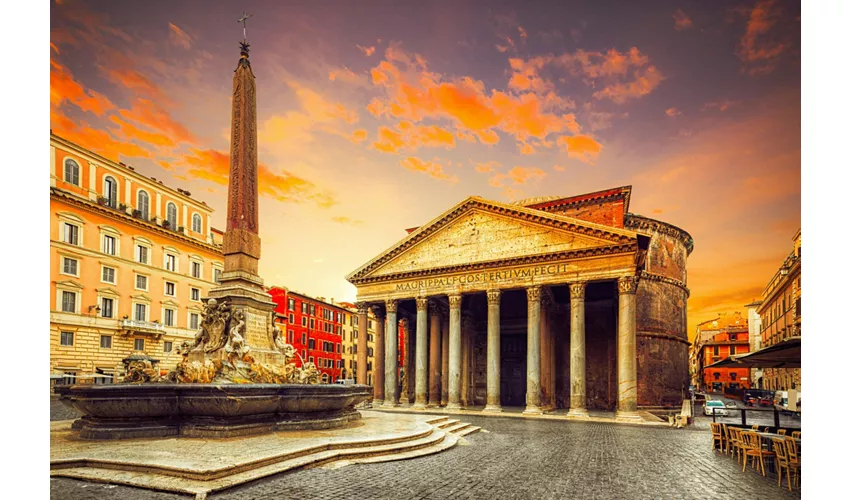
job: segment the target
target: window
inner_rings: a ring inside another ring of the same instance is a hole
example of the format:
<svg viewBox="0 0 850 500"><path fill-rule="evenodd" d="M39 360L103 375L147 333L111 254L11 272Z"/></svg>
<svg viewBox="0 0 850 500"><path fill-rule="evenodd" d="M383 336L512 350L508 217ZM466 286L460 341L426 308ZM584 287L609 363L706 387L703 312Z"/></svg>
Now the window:
<svg viewBox="0 0 850 500"><path fill-rule="evenodd" d="M171 202L167 203L166 216L166 220L169 224L172 229L177 229L177 208L175 204Z"/></svg>
<svg viewBox="0 0 850 500"><path fill-rule="evenodd" d="M103 266L102 269L102 282L114 284L116 283L115 277L116 269L114 268Z"/></svg>
<svg viewBox="0 0 850 500"><path fill-rule="evenodd" d="M175 283L166 281L165 284L165 295L170 296L175 296L175 291L176 287Z"/></svg>
<svg viewBox="0 0 850 500"><path fill-rule="evenodd" d="M112 318L114 310L114 300L111 298L101 298L101 316L105 318Z"/></svg>
<svg viewBox="0 0 850 500"><path fill-rule="evenodd" d="M729 354L732 355L736 354L736 346L730 346L729 350Z"/></svg>
<svg viewBox="0 0 850 500"><path fill-rule="evenodd" d="M217 268L213 270L214 276L214 282L216 283L220 283L220 278L221 270Z"/></svg>
<svg viewBox="0 0 850 500"><path fill-rule="evenodd" d="M368 350L367 354L370 358L371 357L374 355L373 352L373 348L369 347Z"/></svg>
<svg viewBox="0 0 850 500"><path fill-rule="evenodd" d="M733 372L731 373L730 374L730 379L732 380L736 380L737 378L737 373Z"/></svg>
<svg viewBox="0 0 850 500"><path fill-rule="evenodd" d="M173 342L171 341L165 341L163 344L163 352L168 353L172 352L173 348Z"/></svg>
<svg viewBox="0 0 850 500"><path fill-rule="evenodd" d="M309 339L308 348L308 349L313 350L315 350L316 347L316 343L315 339Z"/></svg>
<svg viewBox="0 0 850 500"><path fill-rule="evenodd" d="M290 311L294 311L295 309L295 300L291 298L289 298L288 301L288 310Z"/></svg>
<svg viewBox="0 0 850 500"><path fill-rule="evenodd" d="M72 159L66 159L64 163L64 180L69 183L78 186L80 185L79 174L80 172L80 168L76 161Z"/></svg>
<svg viewBox="0 0 850 500"><path fill-rule="evenodd" d="M147 192L143 190L139 190L137 197L137 209L140 213L140 217L145 220L149 219L149 196Z"/></svg>
<svg viewBox="0 0 850 500"><path fill-rule="evenodd" d="M202 222L201 218L199 214L193 214L192 221L192 231L193 231L197 233L202 233Z"/></svg>
<svg viewBox="0 0 850 500"><path fill-rule="evenodd" d="M76 313L76 293L67 291L62 291L62 312Z"/></svg>
<svg viewBox="0 0 850 500"><path fill-rule="evenodd" d="M60 345L65 346L74 346L74 332L62 331L60 334Z"/></svg>
<svg viewBox="0 0 850 500"><path fill-rule="evenodd" d="M171 309L165 309L164 324L167 326L175 326L175 310Z"/></svg>
<svg viewBox="0 0 850 500"><path fill-rule="evenodd" d="M62 273L71 275L78 276L78 261L75 259L63 257L63 268Z"/></svg>
<svg viewBox="0 0 850 500"><path fill-rule="evenodd" d="M309 362L314 363L314 357L312 356L309 357Z"/></svg>
<svg viewBox="0 0 850 500"><path fill-rule="evenodd" d="M735 333L729 335L729 339L732 341L736 341L737 339L737 334L733 334Z"/></svg>
<svg viewBox="0 0 850 500"><path fill-rule="evenodd" d="M108 235L103 235L103 253L110 255L116 255L116 238Z"/></svg>
<svg viewBox="0 0 850 500"><path fill-rule="evenodd" d="M143 351L145 347L145 340L143 339L134 339L134 350L139 351Z"/></svg>
<svg viewBox="0 0 850 500"><path fill-rule="evenodd" d="M190 299L194 301L200 301L200 289L196 288L192 287L194 288L190 288Z"/></svg>
<svg viewBox="0 0 850 500"><path fill-rule="evenodd" d="M192 277L199 278L201 278L201 270L202 268L201 263L197 262L192 262L191 265L191 273Z"/></svg>
<svg viewBox="0 0 850 500"><path fill-rule="evenodd" d="M301 326L306 327L307 325L307 318L302 316Z"/></svg>
<svg viewBox="0 0 850 500"><path fill-rule="evenodd" d="M177 264L176 256L172 254L166 254L166 269L170 271L176 271L176 262Z"/></svg>
<svg viewBox="0 0 850 500"><path fill-rule="evenodd" d="M302 333L301 342L302 345L305 345L307 342L306 338L306 333Z"/></svg>
<svg viewBox="0 0 850 500"><path fill-rule="evenodd" d="M715 380L719 380L720 376L720 373L716 372L713 375Z"/></svg>
<svg viewBox="0 0 850 500"><path fill-rule="evenodd" d="M96 373L97 377L94 378L94 384L109 384L113 383L112 375L106 373L103 369L97 368Z"/></svg>
<svg viewBox="0 0 850 500"><path fill-rule="evenodd" d="M136 245L136 260L140 263L145 264L149 264L149 248L145 246L141 245Z"/></svg>
<svg viewBox="0 0 850 500"><path fill-rule="evenodd" d="M100 348L107 349L111 349L112 345L112 336L110 335L101 335L100 338Z"/></svg>
<svg viewBox="0 0 850 500"><path fill-rule="evenodd" d="M289 322L290 324L294 324L294 314L289 313Z"/></svg>
<svg viewBox="0 0 850 500"><path fill-rule="evenodd" d="M146 305L136 303L134 310L134 319L137 321L146 321Z"/></svg>
<svg viewBox="0 0 850 500"><path fill-rule="evenodd" d="M190 328L190 329L197 330L199 326L199 315L196 313L190 313L189 316L190 322L189 320Z"/></svg>
<svg viewBox="0 0 850 500"><path fill-rule="evenodd" d="M294 343L294 334L293 330L288 330L288 338L287 336L288 342L290 344Z"/></svg>
<svg viewBox="0 0 850 500"><path fill-rule="evenodd" d="M79 245L79 227L73 224L68 223L64 223L63 234L63 242L74 245Z"/></svg>
<svg viewBox="0 0 850 500"><path fill-rule="evenodd" d="M714 346L713 349L713 353L715 356L719 355L719 346Z"/></svg>
<svg viewBox="0 0 850 500"><path fill-rule="evenodd" d="M116 208L118 201L118 184L116 180L111 176L107 176L104 181L104 196L106 199L106 205L112 208Z"/></svg>
<svg viewBox="0 0 850 500"><path fill-rule="evenodd" d="M311 317L309 321L310 327L310 329L315 329L315 320L312 318Z"/></svg>
<svg viewBox="0 0 850 500"><path fill-rule="evenodd" d="M136 289L143 290L147 290L148 288L148 280L147 276L141 275L136 275Z"/></svg>

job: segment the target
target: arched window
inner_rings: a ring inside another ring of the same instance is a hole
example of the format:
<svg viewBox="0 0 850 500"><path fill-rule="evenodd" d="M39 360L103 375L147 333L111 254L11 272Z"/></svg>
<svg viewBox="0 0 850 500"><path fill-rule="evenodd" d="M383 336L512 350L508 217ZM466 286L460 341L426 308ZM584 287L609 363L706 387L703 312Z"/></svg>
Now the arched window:
<svg viewBox="0 0 850 500"><path fill-rule="evenodd" d="M104 195L106 199L106 204L113 208L117 207L118 199L118 183L113 177L107 176L104 181Z"/></svg>
<svg viewBox="0 0 850 500"><path fill-rule="evenodd" d="M172 229L177 229L177 208L175 204L170 201L167 205L166 215L166 219L169 223Z"/></svg>
<svg viewBox="0 0 850 500"><path fill-rule="evenodd" d="M65 159L64 166L64 180L69 183L75 185L80 186L79 175L80 169L78 163L72 159Z"/></svg>
<svg viewBox="0 0 850 500"><path fill-rule="evenodd" d="M197 233L201 233L202 231L202 220L199 214L195 213L197 214L193 214L192 221L192 230Z"/></svg>
<svg viewBox="0 0 850 500"><path fill-rule="evenodd" d="M141 214L141 218L147 220L149 217L149 196L146 191L140 190L137 196L137 209Z"/></svg>

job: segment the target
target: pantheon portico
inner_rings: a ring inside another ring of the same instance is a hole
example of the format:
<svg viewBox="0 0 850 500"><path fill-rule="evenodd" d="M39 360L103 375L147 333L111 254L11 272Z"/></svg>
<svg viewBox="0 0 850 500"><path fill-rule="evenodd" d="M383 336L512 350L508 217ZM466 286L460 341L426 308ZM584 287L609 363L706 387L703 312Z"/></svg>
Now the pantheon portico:
<svg viewBox="0 0 850 500"><path fill-rule="evenodd" d="M565 407L571 415L586 416L588 409L616 410L618 419L637 418L637 408L681 404L681 391L687 382L686 283L685 262L694 245L689 235L673 225L628 213L630 186L576 196L541 198L508 204L471 196L426 224L410 231L408 236L346 277L357 289L360 324L365 324L370 307L378 320L375 365L374 402L390 408L405 403L421 408L442 406L448 409L483 407L484 412L500 412L504 406L521 406L528 415ZM406 321L411 334L406 337L407 366L398 366L398 321ZM358 363L357 383L365 383L365 359ZM366 335L358 336L358 354L366 353Z"/></svg>

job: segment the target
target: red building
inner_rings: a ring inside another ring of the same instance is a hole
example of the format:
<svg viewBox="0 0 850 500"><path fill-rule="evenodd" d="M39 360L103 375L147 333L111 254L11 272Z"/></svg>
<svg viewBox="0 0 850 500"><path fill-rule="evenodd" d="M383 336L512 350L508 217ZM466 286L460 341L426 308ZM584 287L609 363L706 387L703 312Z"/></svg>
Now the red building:
<svg viewBox="0 0 850 500"><path fill-rule="evenodd" d="M700 383L703 388L713 392L722 392L726 389L745 388L750 388L749 368L705 368L732 355L739 355L749 352L749 335L747 318L742 317L740 313L727 315L722 315L717 319L704 322L697 326L697 336L693 346L701 375Z"/></svg>
<svg viewBox="0 0 850 500"><path fill-rule="evenodd" d="M272 287L267 290L276 305L277 321L280 329L286 333L287 342L295 347L297 353L295 364L300 367L303 362L313 362L322 374L323 382L333 383L342 378L342 369L347 366L346 359L356 359L356 350L352 353L345 352L343 342L349 343L353 340L345 337L346 332L357 320L356 310L352 310L342 304L338 305L291 291L283 287ZM400 325L399 330L399 367L404 367L404 328ZM369 357L370 363L374 357Z"/></svg>

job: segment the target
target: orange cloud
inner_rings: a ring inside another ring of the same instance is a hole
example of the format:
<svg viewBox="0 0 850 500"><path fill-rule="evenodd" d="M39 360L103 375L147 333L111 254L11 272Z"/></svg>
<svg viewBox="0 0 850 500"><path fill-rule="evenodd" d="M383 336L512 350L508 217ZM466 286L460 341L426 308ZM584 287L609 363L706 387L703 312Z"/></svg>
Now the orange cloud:
<svg viewBox="0 0 850 500"><path fill-rule="evenodd" d="M593 94L594 98L599 99L609 99L617 104L621 104L632 98L639 98L652 92L661 82L664 78L660 72L652 65L636 75L635 80L630 82L611 85Z"/></svg>
<svg viewBox="0 0 850 500"><path fill-rule="evenodd" d="M495 168L501 167L501 164L495 161L489 161L485 163L474 163L476 171L482 173L488 173L494 171Z"/></svg>
<svg viewBox="0 0 850 500"><path fill-rule="evenodd" d="M122 120L117 116L113 115L109 119L119 126L119 130L125 139L132 140L138 140L150 144L163 147L171 147L175 146L175 142L168 136L160 133L145 131L129 123Z"/></svg>
<svg viewBox="0 0 850 500"><path fill-rule="evenodd" d="M714 108L718 109L722 112L739 103L738 101L733 101L726 99L721 101L715 102L710 102L705 104L701 109L703 111Z"/></svg>
<svg viewBox="0 0 850 500"><path fill-rule="evenodd" d="M99 117L105 115L107 111L115 109L115 105L105 96L95 91L85 89L74 78L70 71L65 66L51 59L50 88L50 97L51 107L58 108L63 104L67 102L86 112L90 112Z"/></svg>
<svg viewBox="0 0 850 500"><path fill-rule="evenodd" d="M192 38L180 28L172 23L169 23L169 37L172 44L183 47L185 49L190 49L192 45Z"/></svg>
<svg viewBox="0 0 850 500"><path fill-rule="evenodd" d="M93 151L105 157L117 160L123 158L152 158L152 153L136 144L118 140L106 131L94 129L86 122L77 122L58 112L51 110L50 125L53 133Z"/></svg>
<svg viewBox="0 0 850 500"><path fill-rule="evenodd" d="M736 54L744 63L744 68L751 75L770 73L774 70L782 53L788 48L787 44L776 42L770 35L771 29L781 16L781 10L776 4L776 0L760 0L754 7L750 13L745 32L741 40Z"/></svg>
<svg viewBox="0 0 850 500"><path fill-rule="evenodd" d="M130 110L123 109L119 110L119 114L126 120L132 121L148 128L162 133L170 137L175 143L184 142L192 144L197 144L197 139L184 126L172 118L169 113L161 109L149 100L141 98L137 98L134 102Z"/></svg>
<svg viewBox="0 0 850 500"><path fill-rule="evenodd" d="M167 103L169 99L159 86L152 82L138 71L130 69L111 69L104 69L108 79L117 85L121 86L135 93L140 94L154 102L163 104Z"/></svg>
<svg viewBox="0 0 850 500"><path fill-rule="evenodd" d="M444 147L448 149L454 148L456 143L454 134L447 130L435 125L425 126L415 126L409 121L401 121L397 126L397 131L385 126L378 127L378 139L372 146L379 151L396 154L403 149L414 151L421 147Z"/></svg>
<svg viewBox="0 0 850 500"><path fill-rule="evenodd" d="M691 28L693 24L691 19L680 9L677 9L672 16L674 20L674 28L678 31L685 30Z"/></svg>
<svg viewBox="0 0 850 500"><path fill-rule="evenodd" d="M566 168L562 166L558 165L554 165L553 168L553 170L561 172L566 171Z"/></svg>
<svg viewBox="0 0 850 500"><path fill-rule="evenodd" d="M353 132L350 137L350 140L355 143L359 143L365 141L368 136L368 132L364 129L358 129Z"/></svg>
<svg viewBox="0 0 850 500"><path fill-rule="evenodd" d="M677 108L673 107L669 108L665 112L669 117L673 117L683 114Z"/></svg>
<svg viewBox="0 0 850 500"><path fill-rule="evenodd" d="M459 179L455 176L446 174L443 170L443 165L430 161L423 160L415 157L407 157L400 163L407 169L416 172L422 172L427 174L431 177L438 180L446 180L450 182L458 182Z"/></svg>
<svg viewBox="0 0 850 500"><path fill-rule="evenodd" d="M376 49L374 46L365 47L358 45L355 46L362 51L367 57L373 55Z"/></svg>
<svg viewBox="0 0 850 500"><path fill-rule="evenodd" d="M312 182L285 171L280 174L275 173L267 166L263 164L258 164L258 194L283 202L300 203L311 202L323 208L333 207L337 203L333 196L328 193L320 191ZM192 148L191 154L184 157L181 164L188 166L187 175L194 178L206 180L224 186L228 184L230 165L229 155L220 151L209 149L203 150Z"/></svg>
<svg viewBox="0 0 850 500"><path fill-rule="evenodd" d="M586 135L578 135L574 136L562 136L557 139L557 144L568 153L569 157L574 158L589 164L593 164L600 154L602 149L602 145L590 136Z"/></svg>

